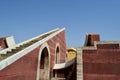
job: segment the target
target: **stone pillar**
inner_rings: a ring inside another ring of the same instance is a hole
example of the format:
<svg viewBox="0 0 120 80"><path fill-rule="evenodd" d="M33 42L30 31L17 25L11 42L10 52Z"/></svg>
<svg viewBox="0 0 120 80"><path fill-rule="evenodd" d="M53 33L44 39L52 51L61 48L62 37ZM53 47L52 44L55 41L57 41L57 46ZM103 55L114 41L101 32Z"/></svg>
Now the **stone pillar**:
<svg viewBox="0 0 120 80"><path fill-rule="evenodd" d="M82 48L78 47L80 48L77 48L77 80L83 80L83 66L82 53Z"/></svg>

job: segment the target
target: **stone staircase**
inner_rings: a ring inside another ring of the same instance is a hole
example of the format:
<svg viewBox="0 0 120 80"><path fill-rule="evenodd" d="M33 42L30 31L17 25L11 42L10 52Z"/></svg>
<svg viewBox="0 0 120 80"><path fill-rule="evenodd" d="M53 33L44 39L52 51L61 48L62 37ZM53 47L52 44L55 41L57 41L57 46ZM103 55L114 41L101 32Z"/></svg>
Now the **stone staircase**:
<svg viewBox="0 0 120 80"><path fill-rule="evenodd" d="M46 34L44 34L44 35L30 41L15 47L9 51L5 51L7 52L3 54L0 54L0 61L1 61L11 56L12 55L13 55L18 52L24 49L37 42L43 39L53 33L57 31L53 31L53 32Z"/></svg>

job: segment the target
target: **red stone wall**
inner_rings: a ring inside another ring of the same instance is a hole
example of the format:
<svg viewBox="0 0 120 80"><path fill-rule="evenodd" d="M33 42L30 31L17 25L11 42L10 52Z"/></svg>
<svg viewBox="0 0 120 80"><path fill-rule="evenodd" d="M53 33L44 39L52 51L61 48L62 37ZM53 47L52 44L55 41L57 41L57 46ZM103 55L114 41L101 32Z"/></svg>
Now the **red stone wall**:
<svg viewBox="0 0 120 80"><path fill-rule="evenodd" d="M120 80L120 51L119 44L98 44L97 47L97 49L92 50L84 49L83 52L83 76L84 80Z"/></svg>
<svg viewBox="0 0 120 80"><path fill-rule="evenodd" d="M38 61L38 57L40 49L40 46L38 47L32 51L30 52L26 55L21 58L15 62L11 64L11 65L0 71L0 80L36 80L37 70ZM48 45L49 45L50 53L50 73L52 74L50 74L52 78L53 73L53 69L55 62L55 49L58 42L60 46L60 60L61 64L63 62L65 62L66 52L66 48L65 35L65 31L64 31L60 33L54 37L47 41Z"/></svg>
<svg viewBox="0 0 120 80"><path fill-rule="evenodd" d="M88 34L87 33L86 38L85 46L93 46L94 45L94 41L100 41L100 37L99 34Z"/></svg>
<svg viewBox="0 0 120 80"><path fill-rule="evenodd" d="M53 75L53 68L55 64L55 60L56 56L55 53L56 55L56 47L59 42L60 54L60 63L64 63L65 62L66 52L66 44L65 35L65 31L64 31L62 32L48 41L48 44L51 46L49 46L51 54L50 55L51 60L50 58L51 61L50 65L52 66L50 66L51 72L50 70L51 74L51 78Z"/></svg>
<svg viewBox="0 0 120 80"><path fill-rule="evenodd" d="M18 60L9 66L4 69L0 71L0 80L36 80L36 75L37 65L38 59L37 55L38 57L39 48L36 48L36 49L32 51L28 54Z"/></svg>
<svg viewBox="0 0 120 80"><path fill-rule="evenodd" d="M0 38L0 46L4 49L8 47L6 43L6 38Z"/></svg>

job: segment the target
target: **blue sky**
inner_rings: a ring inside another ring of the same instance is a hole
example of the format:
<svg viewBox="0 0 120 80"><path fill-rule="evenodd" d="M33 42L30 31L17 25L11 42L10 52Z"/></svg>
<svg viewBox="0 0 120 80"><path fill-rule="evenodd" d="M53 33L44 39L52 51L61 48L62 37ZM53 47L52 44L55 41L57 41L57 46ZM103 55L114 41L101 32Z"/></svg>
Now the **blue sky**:
<svg viewBox="0 0 120 80"><path fill-rule="evenodd" d="M37 36L50 30L57 28L61 28L65 27L66 29L66 38L67 46L71 46L76 47L81 46L84 44L85 38L86 33L97 33L101 35L101 40L109 41L113 40L116 41L120 40L120 0L0 0L0 37L13 35L15 39L16 43L18 43L33 37L36 36Z"/></svg>

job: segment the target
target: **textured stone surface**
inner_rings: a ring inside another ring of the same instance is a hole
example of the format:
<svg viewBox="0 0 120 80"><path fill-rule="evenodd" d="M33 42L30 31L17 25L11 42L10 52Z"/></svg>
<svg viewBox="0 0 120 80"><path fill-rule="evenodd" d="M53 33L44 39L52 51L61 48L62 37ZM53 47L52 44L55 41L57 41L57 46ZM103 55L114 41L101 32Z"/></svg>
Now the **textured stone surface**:
<svg viewBox="0 0 120 80"><path fill-rule="evenodd" d="M97 48L96 50L92 50L84 49L83 52L83 68L84 80L119 80L120 78L120 53L119 42L118 44L114 43L116 44L111 43L107 43L105 44L97 44Z"/></svg>
<svg viewBox="0 0 120 80"><path fill-rule="evenodd" d="M77 80L83 80L83 66L82 53L82 49L81 48L77 48Z"/></svg>

